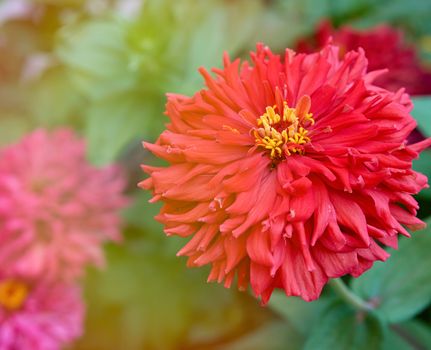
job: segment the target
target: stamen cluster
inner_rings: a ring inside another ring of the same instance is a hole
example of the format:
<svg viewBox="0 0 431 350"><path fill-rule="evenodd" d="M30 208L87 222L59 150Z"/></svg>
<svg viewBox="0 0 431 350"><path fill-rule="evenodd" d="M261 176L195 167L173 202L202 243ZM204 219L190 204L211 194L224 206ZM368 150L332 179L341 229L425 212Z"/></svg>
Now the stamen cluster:
<svg viewBox="0 0 431 350"><path fill-rule="evenodd" d="M277 113L278 107L277 105L266 107L266 112L256 120L259 127L252 130L255 138L256 146L261 147L269 151L270 158L276 160L295 153L304 154L304 145L311 140L308 134L308 130L304 128L304 125L314 125L314 120L309 110L311 104L309 96L303 96L298 105L298 109L289 107L285 101L283 102L282 117Z"/></svg>

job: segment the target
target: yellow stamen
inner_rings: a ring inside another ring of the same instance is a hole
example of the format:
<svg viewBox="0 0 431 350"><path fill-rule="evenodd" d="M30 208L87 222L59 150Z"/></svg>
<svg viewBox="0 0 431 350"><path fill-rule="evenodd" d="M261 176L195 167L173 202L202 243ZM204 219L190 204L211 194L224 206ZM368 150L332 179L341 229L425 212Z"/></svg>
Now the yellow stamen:
<svg viewBox="0 0 431 350"><path fill-rule="evenodd" d="M295 108L290 108L284 101L283 110L283 114L281 117L277 112L278 107L275 105L266 107L265 113L257 119L258 128L253 128L253 135L255 138L256 146L261 147L268 151L271 159L280 159L284 155L288 156L295 153L304 154L304 145L311 141L308 135L308 131L304 126L314 125L313 115L309 112L307 107L301 109L299 117L298 112ZM309 97L304 95L298 103L307 101L309 106Z"/></svg>
<svg viewBox="0 0 431 350"><path fill-rule="evenodd" d="M0 282L0 306L8 310L12 311L21 308L25 301L29 293L29 289L28 285L20 281L13 279L7 279Z"/></svg>

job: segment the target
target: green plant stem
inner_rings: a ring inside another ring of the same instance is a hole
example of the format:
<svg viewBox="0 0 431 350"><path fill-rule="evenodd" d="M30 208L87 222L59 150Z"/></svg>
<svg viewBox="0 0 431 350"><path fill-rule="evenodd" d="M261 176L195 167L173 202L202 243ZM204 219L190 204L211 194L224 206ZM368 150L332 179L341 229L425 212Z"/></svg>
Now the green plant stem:
<svg viewBox="0 0 431 350"><path fill-rule="evenodd" d="M373 310L373 306L361 298L350 290L340 278L330 280L329 284L336 294L344 301L348 304L355 308L356 310L361 311L369 312L369 311Z"/></svg>

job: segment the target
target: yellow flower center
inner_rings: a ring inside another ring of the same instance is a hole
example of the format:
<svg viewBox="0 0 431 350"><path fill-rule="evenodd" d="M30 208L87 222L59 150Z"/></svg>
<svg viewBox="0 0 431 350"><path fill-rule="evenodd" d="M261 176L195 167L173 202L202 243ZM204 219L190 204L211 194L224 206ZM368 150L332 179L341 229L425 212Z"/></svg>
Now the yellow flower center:
<svg viewBox="0 0 431 350"><path fill-rule="evenodd" d="M7 279L0 282L0 306L10 311L15 310L21 308L25 301L29 293L29 289L28 285L20 281L13 279Z"/></svg>
<svg viewBox="0 0 431 350"><path fill-rule="evenodd" d="M267 106L264 114L257 119L258 128L253 128L253 134L255 138L256 146L267 150L271 159L279 160L285 156L289 156L293 154L304 154L304 145L310 141L306 127L314 124L314 120L311 113L309 112L311 104L309 96L303 96L299 101L296 108L290 108L285 101L283 105L282 117L278 111L278 106Z"/></svg>

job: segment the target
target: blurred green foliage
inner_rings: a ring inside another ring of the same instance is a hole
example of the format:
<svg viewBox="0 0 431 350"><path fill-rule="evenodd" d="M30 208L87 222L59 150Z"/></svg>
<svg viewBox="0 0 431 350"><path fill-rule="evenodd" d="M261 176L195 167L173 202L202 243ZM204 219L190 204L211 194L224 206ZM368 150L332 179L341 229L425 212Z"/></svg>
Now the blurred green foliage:
<svg viewBox="0 0 431 350"><path fill-rule="evenodd" d="M398 251L392 253L392 257L386 262L377 262L373 268L358 278L353 280L352 286L354 291L367 300L373 300L377 305L377 309L380 314L391 323L401 322L411 318L429 305L431 301L431 280L429 275L431 268L431 258L429 252L431 245L431 230L428 228L425 232L413 233L414 239L401 239ZM428 225L431 224L431 220L428 220Z"/></svg>
<svg viewBox="0 0 431 350"><path fill-rule="evenodd" d="M402 28L410 41L420 49L424 60L431 59L431 7L428 0L339 0L204 0L28 0L23 14L0 20L0 145L8 144L36 127L73 127L87 139L89 160L98 165L119 161L129 175L129 193L134 203L124 212L125 238L123 245L107 247L107 268L103 271L90 271L85 282L88 311L85 336L73 348L82 350L195 349L231 350L322 349L424 349L431 343L430 286L430 233L420 233L412 240L401 240L402 253L394 252L392 257L351 284L364 299L380 298L377 314L366 317L339 303L328 289L319 301L310 303L275 292L268 308L263 309L247 294L204 283L207 270L187 270L183 260L174 256L179 247L175 239L165 239L160 225L153 220L158 206L148 205L149 194L137 191L136 184L142 176L138 164L156 161L138 145L143 139L154 141L167 121L163 114L166 92L189 94L204 86L196 68L221 66L223 52L242 57L261 40L278 52L292 44L300 37L312 33L322 18L330 18L336 26L347 24L364 28L386 22ZM414 115L426 136L431 136L430 97L415 99ZM431 177L431 151L427 150L413 165L416 169ZM431 195L429 190L420 195L422 218L431 214ZM17 4L18 0L7 0L0 4Z"/></svg>
<svg viewBox="0 0 431 350"><path fill-rule="evenodd" d="M72 84L88 102L85 118L86 122L84 132L89 141L89 155L91 160L100 164L112 161L126 144L134 138L153 139L161 130L164 124L163 109L165 98L163 93L172 91L179 93L189 94L201 87L202 83L197 71L198 66L204 65L209 67L219 65L222 52L236 53L251 38L254 30L252 24L262 8L259 1L236 1L228 4L218 1L185 1L175 2L164 0L145 2L137 16L131 21L113 17L96 20L89 19L64 27L61 31L56 52L61 61L68 69Z"/></svg>
<svg viewBox="0 0 431 350"><path fill-rule="evenodd" d="M378 318L371 314L364 314L360 315L354 310L342 303L335 303L329 307L319 321L319 324L315 326L312 333L305 343L304 350L312 350L316 349L323 350L346 349L357 350L380 350L383 340L384 327Z"/></svg>
<svg viewBox="0 0 431 350"><path fill-rule="evenodd" d="M175 257L176 248L171 244L160 249L159 238L134 230L131 234L141 238L130 240L121 246L110 246L107 252L110 268L106 271L92 271L88 277L86 287L89 310L86 326L86 336L76 345L76 349L159 349L163 350L176 349L201 349L213 348L232 338L236 338L252 329L262 326L270 317L269 311L258 312L259 307L252 298L225 289L215 285L203 283L207 271L186 269L184 262L180 265Z"/></svg>

